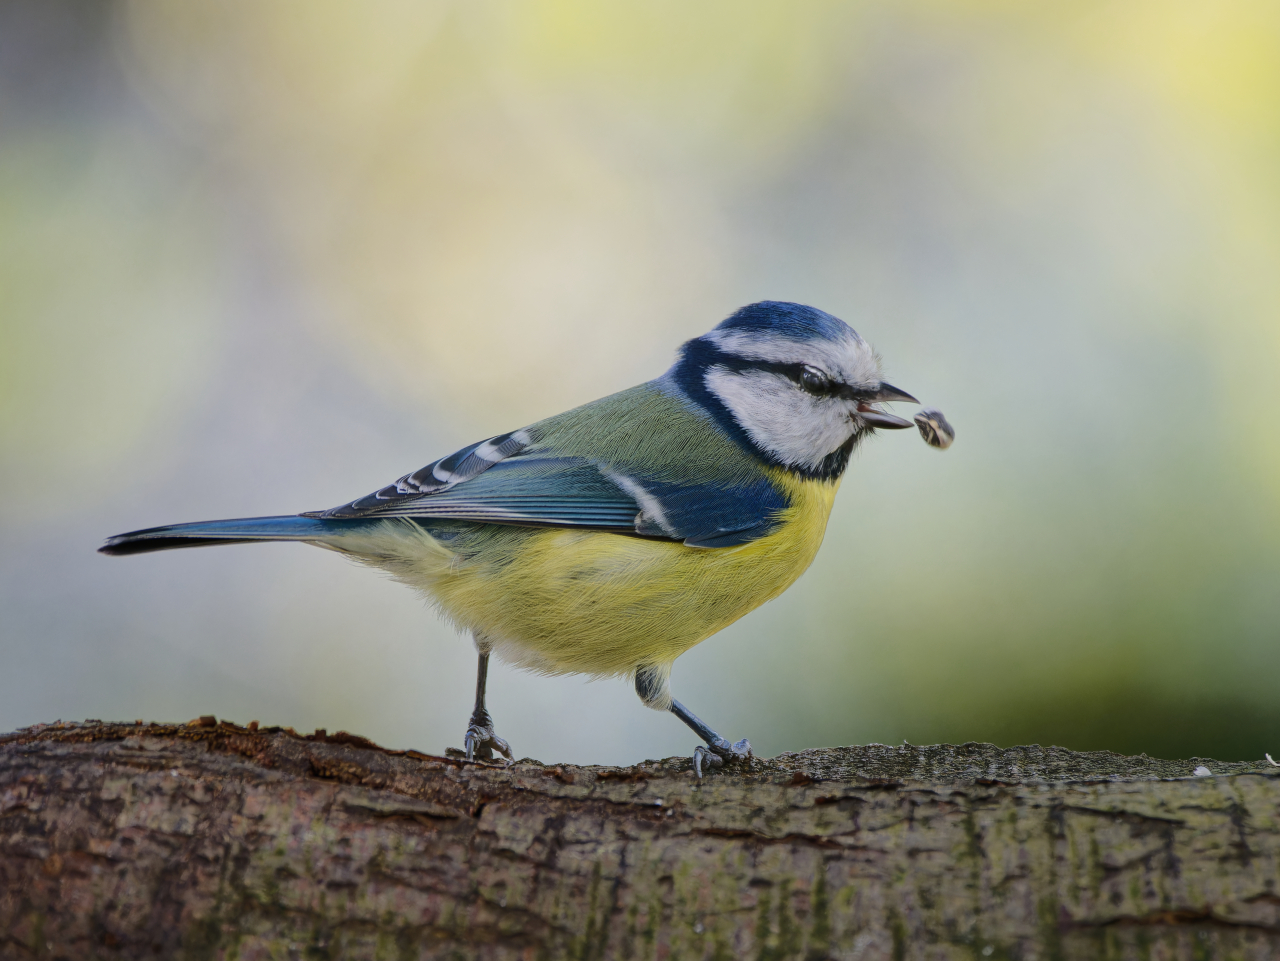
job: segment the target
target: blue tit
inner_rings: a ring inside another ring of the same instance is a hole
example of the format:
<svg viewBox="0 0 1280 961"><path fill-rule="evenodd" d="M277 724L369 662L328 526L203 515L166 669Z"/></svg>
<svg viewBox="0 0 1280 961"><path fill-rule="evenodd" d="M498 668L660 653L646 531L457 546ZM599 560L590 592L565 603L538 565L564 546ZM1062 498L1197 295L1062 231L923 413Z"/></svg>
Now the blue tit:
<svg viewBox="0 0 1280 961"><path fill-rule="evenodd" d="M696 773L751 754L747 739L730 744L672 696L668 680L673 663L682 653L782 592L810 565L821 543L835 495L855 446L877 430L909 428L912 424L875 406L882 402L918 400L882 380L877 354L849 325L824 311L793 303L761 302L742 308L705 335L684 343L674 366L655 380L459 450L367 496L327 511L163 526L114 536L99 550L114 556L174 548L266 541L300 541L333 550L385 571L426 596L450 622L473 635L479 658L475 707L464 739L468 759L512 758L508 743L497 736L484 700L490 655L535 673L630 677L645 706L674 713L704 741L693 755Z"/></svg>

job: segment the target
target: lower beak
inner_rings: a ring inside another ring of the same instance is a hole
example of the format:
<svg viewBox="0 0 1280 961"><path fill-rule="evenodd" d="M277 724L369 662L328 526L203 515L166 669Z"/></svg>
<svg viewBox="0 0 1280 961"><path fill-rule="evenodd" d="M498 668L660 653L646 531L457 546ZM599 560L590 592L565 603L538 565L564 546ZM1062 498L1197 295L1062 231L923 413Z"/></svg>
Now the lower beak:
<svg viewBox="0 0 1280 961"><path fill-rule="evenodd" d="M862 421L871 426L886 429L903 429L913 427L912 422L888 413L873 408L867 404L858 404L857 415Z"/></svg>

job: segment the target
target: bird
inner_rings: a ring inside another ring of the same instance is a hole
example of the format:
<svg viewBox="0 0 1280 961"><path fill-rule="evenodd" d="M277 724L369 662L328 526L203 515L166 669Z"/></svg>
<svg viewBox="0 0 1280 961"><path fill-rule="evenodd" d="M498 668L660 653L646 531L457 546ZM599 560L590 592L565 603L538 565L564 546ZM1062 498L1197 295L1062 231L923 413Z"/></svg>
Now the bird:
<svg viewBox="0 0 1280 961"><path fill-rule="evenodd" d="M792 302L764 301L742 307L707 333L683 343L673 366L657 378L519 429L471 444L363 497L324 511L159 526L109 537L99 551L111 555L249 542L298 541L345 554L423 593L446 619L472 636L478 657L474 708L464 738L466 760L513 762L510 744L498 735L484 695L491 656L536 674L628 677L644 706L674 714L702 740L691 756L695 776L753 757L749 740L728 741L671 695L671 666L681 654L786 590L809 567L821 545L834 499L854 450L877 430L910 428L912 423L882 409L885 402L920 402L882 379L880 356L851 326L827 312Z"/></svg>

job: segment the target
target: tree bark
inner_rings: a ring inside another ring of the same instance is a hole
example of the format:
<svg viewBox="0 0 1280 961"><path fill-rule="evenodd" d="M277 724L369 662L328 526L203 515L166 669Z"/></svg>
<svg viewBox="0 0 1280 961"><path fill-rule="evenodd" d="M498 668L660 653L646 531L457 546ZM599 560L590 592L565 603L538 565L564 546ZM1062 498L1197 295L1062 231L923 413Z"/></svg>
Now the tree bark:
<svg viewBox="0 0 1280 961"><path fill-rule="evenodd" d="M383 749L352 735L249 729L206 718L188 725L53 724L0 736L0 958L387 959L919 959L1272 958L1280 956L1280 783L1268 762L1165 761L1033 746L1001 750L988 744L848 747L788 754L694 779L687 758L620 768L549 766L527 759L509 767Z"/></svg>

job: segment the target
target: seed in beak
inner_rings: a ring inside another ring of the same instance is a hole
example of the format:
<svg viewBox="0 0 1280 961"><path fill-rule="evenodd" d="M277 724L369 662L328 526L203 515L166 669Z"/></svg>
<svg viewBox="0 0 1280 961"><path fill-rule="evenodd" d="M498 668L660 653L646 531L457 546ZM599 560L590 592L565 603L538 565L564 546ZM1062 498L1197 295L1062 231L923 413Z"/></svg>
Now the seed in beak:
<svg viewBox="0 0 1280 961"><path fill-rule="evenodd" d="M954 430L940 410L932 408L925 408L916 414L914 418L915 423L922 437L926 443L938 449L946 449L953 443L955 435Z"/></svg>

